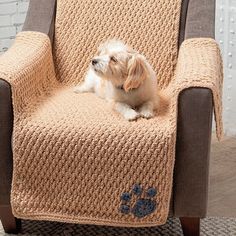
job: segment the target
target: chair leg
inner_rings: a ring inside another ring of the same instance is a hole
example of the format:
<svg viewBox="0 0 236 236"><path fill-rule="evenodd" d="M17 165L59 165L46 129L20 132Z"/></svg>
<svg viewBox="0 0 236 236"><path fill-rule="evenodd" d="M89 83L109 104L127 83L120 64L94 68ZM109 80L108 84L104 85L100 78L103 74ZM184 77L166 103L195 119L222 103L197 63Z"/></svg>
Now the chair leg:
<svg viewBox="0 0 236 236"><path fill-rule="evenodd" d="M9 205L5 206L4 204L4 206L0 206L0 217L2 224L3 228L6 234L7 233L16 234L20 232L21 230L21 220L18 219L13 216L11 206Z"/></svg>
<svg viewBox="0 0 236 236"><path fill-rule="evenodd" d="M200 218L193 218L187 217L184 217L180 218L180 220L184 236L200 236Z"/></svg>

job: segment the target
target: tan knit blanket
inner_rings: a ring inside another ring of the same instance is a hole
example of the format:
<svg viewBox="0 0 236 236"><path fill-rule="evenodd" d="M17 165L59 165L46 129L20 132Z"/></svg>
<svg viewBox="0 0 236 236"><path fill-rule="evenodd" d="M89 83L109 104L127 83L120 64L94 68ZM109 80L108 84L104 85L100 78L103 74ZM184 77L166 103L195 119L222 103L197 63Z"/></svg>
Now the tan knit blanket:
<svg viewBox="0 0 236 236"><path fill-rule="evenodd" d="M214 107L218 138L222 136L221 102L222 90L222 66L219 48L213 39L190 39L183 42L177 58L178 13L180 1L174 0L170 4L166 1L129 1L138 5L132 5L132 10L125 5L125 0L120 1L115 11L126 12L139 24L144 21L149 22L150 34L147 28L144 33L140 26L133 31L133 26L124 15L112 15L118 25L125 27L126 31L111 31L108 35L108 24L100 26L109 9L99 10L102 19L88 16L86 22L90 22L89 31L85 29L82 15L88 11L86 1L80 1L82 5L81 14L77 17L74 12L78 10L74 0L68 5L65 0L58 0L55 46L55 63L57 70L56 76L51 50L50 41L45 34L34 32L23 32L18 34L14 44L0 59L0 78L11 83L14 113L13 148L14 163L11 202L14 215L20 218L61 221L66 222L138 227L164 224L167 218L172 187L172 180L175 152L177 109L178 96L182 90L191 87L205 87L211 89L214 97ZM76 94L72 92L73 85L83 78L89 59L93 55L98 44L110 35L125 39L132 46L146 55L158 73L159 88L161 88L162 101L155 117L149 120L140 119L136 122L128 122L111 110L107 103L93 94ZM168 27L161 27L160 18L153 22L163 9L168 9ZM92 9L99 1L91 0L90 14L95 14ZM145 18L151 3L153 7L149 17ZM85 36L77 32L92 32ZM155 30L154 26L159 24L159 29ZM68 25L68 16L72 24ZM77 26L79 31L73 31ZM98 28L101 32L97 33Z"/></svg>

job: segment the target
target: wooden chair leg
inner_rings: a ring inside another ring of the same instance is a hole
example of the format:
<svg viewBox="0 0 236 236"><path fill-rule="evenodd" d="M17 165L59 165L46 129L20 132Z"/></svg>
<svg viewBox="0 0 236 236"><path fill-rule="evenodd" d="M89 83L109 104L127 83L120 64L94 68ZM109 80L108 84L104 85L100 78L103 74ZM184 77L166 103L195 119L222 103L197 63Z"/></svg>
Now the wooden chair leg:
<svg viewBox="0 0 236 236"><path fill-rule="evenodd" d="M11 206L9 205L5 206L0 206L0 217L2 224L3 227L5 232L7 233L16 234L20 232L21 230L21 220L17 219L13 216Z"/></svg>
<svg viewBox="0 0 236 236"><path fill-rule="evenodd" d="M200 218L196 218L182 217L184 218L180 218L180 220L184 236L200 236Z"/></svg>

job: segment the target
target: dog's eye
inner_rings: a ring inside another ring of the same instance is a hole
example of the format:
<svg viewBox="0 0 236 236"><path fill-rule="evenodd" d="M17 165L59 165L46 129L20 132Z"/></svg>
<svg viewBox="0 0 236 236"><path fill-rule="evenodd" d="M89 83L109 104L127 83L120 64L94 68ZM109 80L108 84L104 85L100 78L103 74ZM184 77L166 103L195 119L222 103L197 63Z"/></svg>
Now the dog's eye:
<svg viewBox="0 0 236 236"><path fill-rule="evenodd" d="M112 55L110 59L112 60L110 61L117 62L117 59L113 56Z"/></svg>

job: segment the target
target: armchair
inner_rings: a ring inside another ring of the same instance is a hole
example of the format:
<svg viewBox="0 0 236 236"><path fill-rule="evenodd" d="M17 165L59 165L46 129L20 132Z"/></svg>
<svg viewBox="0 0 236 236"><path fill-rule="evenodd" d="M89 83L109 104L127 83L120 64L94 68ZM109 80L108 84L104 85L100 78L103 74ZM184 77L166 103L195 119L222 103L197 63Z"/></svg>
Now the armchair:
<svg viewBox="0 0 236 236"><path fill-rule="evenodd" d="M207 209L208 184L209 166L213 105L213 98L212 91L208 88L190 86L182 91L179 95L178 106L176 149L173 184L169 210L169 216L180 218L183 230L185 236L190 235L192 236L200 234L200 218L206 217ZM13 215L10 198L13 168L12 137L14 119L11 83L3 77L0 81L0 145L0 216L5 232L12 233L17 233L20 229L20 219L16 219ZM200 0L196 1L192 0L182 0L178 42L179 48L184 40L194 38L214 38L214 26L215 0ZM54 44L56 39L54 36L57 14L56 0L31 0L26 20L23 31L34 31L43 33L49 36L51 44L53 49L52 54L54 62L56 62ZM33 69L40 74L42 80L50 74L49 69L40 72L38 68ZM38 61L43 58L43 54L37 58ZM27 86L37 83L33 80ZM27 49L22 51L27 55ZM47 50L46 54L51 54ZM24 55L21 55L23 61Z"/></svg>

